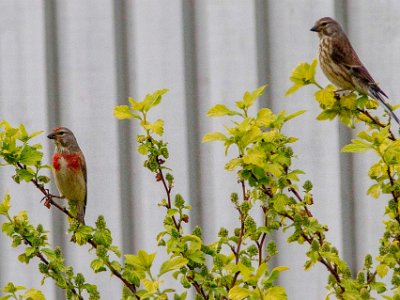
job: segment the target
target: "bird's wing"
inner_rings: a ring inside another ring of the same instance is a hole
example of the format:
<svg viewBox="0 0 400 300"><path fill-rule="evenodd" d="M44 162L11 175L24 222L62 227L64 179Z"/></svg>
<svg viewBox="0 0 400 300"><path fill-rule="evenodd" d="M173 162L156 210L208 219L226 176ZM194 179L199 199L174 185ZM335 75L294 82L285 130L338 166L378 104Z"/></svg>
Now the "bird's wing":
<svg viewBox="0 0 400 300"><path fill-rule="evenodd" d="M85 158L82 152L81 153L81 159L82 171L85 182L85 193L84 206L84 210L86 210L87 198L87 169L86 165Z"/></svg>
<svg viewBox="0 0 400 300"><path fill-rule="evenodd" d="M334 62L339 65L343 66L351 72L353 76L357 77L360 80L366 83L367 85L372 84L376 84L374 80L362 63L353 48L351 44L346 36L341 36L338 38L333 40L332 50L331 57Z"/></svg>

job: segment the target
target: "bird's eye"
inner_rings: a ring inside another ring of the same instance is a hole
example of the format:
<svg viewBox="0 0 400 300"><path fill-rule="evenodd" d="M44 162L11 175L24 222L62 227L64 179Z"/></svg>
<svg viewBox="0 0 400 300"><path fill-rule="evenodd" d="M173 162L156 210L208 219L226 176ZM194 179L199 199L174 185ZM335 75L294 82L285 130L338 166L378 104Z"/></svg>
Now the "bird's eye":
<svg viewBox="0 0 400 300"><path fill-rule="evenodd" d="M64 132L59 132L59 135L64 135L66 133Z"/></svg>
<svg viewBox="0 0 400 300"><path fill-rule="evenodd" d="M323 27L327 25L327 22L323 22L322 21L321 26L323 26Z"/></svg>

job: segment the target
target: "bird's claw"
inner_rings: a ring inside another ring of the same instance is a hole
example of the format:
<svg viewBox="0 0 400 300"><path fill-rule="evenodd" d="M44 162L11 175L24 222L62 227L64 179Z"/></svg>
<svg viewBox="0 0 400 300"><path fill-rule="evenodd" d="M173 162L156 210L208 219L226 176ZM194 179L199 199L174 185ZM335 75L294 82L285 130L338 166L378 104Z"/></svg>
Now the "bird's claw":
<svg viewBox="0 0 400 300"><path fill-rule="evenodd" d="M43 197L40 202L43 202L44 200L44 206L48 208L49 210L51 206L51 196L47 195Z"/></svg>
<svg viewBox="0 0 400 300"><path fill-rule="evenodd" d="M353 91L349 90L339 89L341 90L336 90L334 93L334 95L335 99L340 100L341 97L345 96L349 96L352 92Z"/></svg>

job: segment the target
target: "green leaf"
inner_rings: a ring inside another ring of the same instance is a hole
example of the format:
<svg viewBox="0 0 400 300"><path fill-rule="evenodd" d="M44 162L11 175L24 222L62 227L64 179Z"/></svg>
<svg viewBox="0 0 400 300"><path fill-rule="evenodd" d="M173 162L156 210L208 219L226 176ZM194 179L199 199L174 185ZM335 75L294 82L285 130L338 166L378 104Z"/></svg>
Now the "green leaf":
<svg viewBox="0 0 400 300"><path fill-rule="evenodd" d="M217 104L210 109L208 110L207 115L209 117L219 116L223 116L227 115L231 116L235 115L239 115L240 114L227 108L225 105L221 104Z"/></svg>
<svg viewBox="0 0 400 300"><path fill-rule="evenodd" d="M16 174L21 181L21 179L24 180L26 182L30 182L35 176L35 174L33 170L29 169L17 169L16 172Z"/></svg>
<svg viewBox="0 0 400 300"><path fill-rule="evenodd" d="M229 290L228 297L231 300L241 300L251 295L251 291L248 289L237 286L235 286Z"/></svg>
<svg viewBox="0 0 400 300"><path fill-rule="evenodd" d="M181 257L178 257L171 259L164 262L161 266L159 276L163 275L164 274L173 270L178 269L184 266L188 263L188 260L185 258Z"/></svg>
<svg viewBox="0 0 400 300"><path fill-rule="evenodd" d="M43 153L30 146L26 145L25 145L21 152L19 161L21 164L28 165L35 165L39 162L40 162L43 156Z"/></svg>
<svg viewBox="0 0 400 300"><path fill-rule="evenodd" d="M219 132L210 132L212 133L207 133L203 138L202 142L205 143L203 142L220 141L225 141L227 138L223 133Z"/></svg>
<svg viewBox="0 0 400 300"><path fill-rule="evenodd" d="M143 250L139 250L137 255L133 255L129 254L125 255L126 260L125 263L134 266L139 269L146 271L149 271L151 267L156 254L156 253L149 254Z"/></svg>
<svg viewBox="0 0 400 300"><path fill-rule="evenodd" d="M126 105L119 105L121 106L116 106L113 111L113 113L116 118L120 120L125 119L130 119L134 118L135 114L133 114L130 108Z"/></svg>
<svg viewBox="0 0 400 300"><path fill-rule="evenodd" d="M93 270L96 273L104 271L106 271L106 268L104 266L104 261L98 257L91 262L90 266Z"/></svg>

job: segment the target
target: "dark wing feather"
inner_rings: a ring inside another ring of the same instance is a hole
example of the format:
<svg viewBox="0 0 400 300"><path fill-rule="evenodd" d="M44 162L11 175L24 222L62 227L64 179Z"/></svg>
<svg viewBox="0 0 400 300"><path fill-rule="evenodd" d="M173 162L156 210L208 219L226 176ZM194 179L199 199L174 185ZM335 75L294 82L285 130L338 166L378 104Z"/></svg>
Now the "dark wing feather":
<svg viewBox="0 0 400 300"><path fill-rule="evenodd" d="M366 85L375 84L374 80L362 63L353 48L350 42L345 34L343 34L333 40L332 52L331 56L333 61L337 64L343 66L351 72L353 76L357 77L360 81L365 82Z"/></svg>

